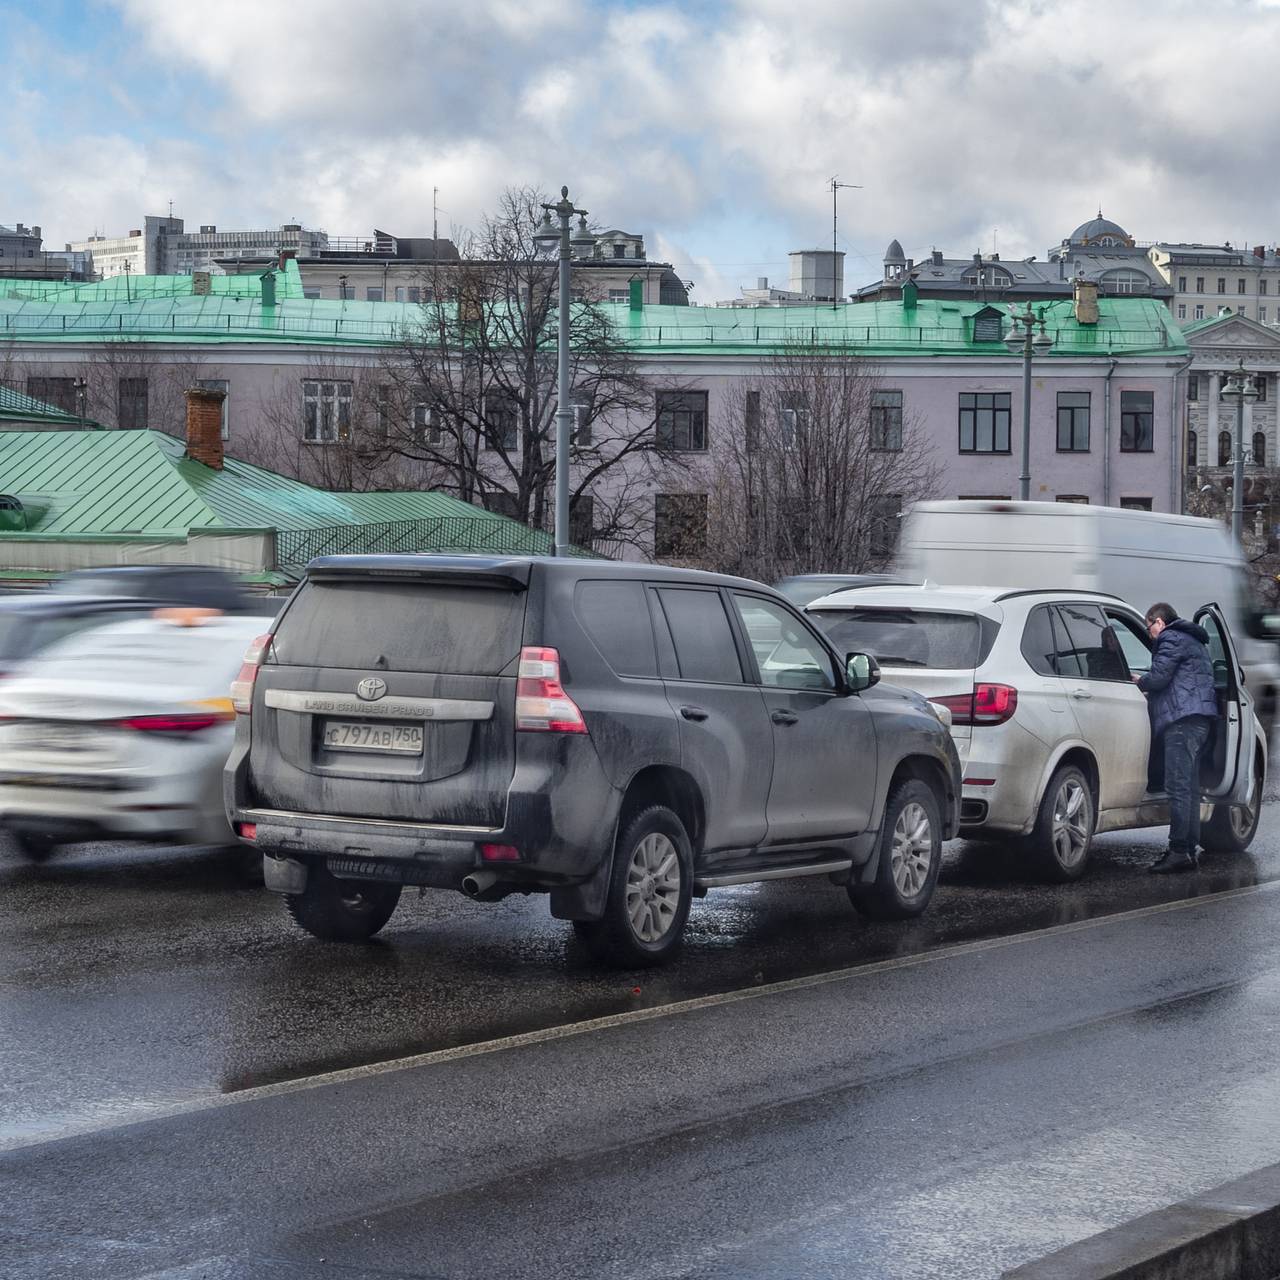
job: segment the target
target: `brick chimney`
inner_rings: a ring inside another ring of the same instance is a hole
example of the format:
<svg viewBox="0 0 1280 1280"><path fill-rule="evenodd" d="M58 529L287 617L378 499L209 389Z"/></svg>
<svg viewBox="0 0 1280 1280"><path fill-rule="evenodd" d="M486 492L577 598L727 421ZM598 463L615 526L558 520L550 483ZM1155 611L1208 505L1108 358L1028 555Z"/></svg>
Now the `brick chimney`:
<svg viewBox="0 0 1280 1280"><path fill-rule="evenodd" d="M186 390L186 417L187 457L218 470L223 468L224 457L222 435L222 407L226 393L220 390L195 387Z"/></svg>

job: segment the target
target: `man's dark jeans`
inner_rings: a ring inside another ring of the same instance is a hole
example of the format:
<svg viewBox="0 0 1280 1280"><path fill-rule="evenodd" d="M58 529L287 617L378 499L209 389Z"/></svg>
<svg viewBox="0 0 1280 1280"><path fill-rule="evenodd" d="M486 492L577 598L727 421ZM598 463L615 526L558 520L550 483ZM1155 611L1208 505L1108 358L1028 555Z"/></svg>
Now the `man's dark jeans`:
<svg viewBox="0 0 1280 1280"><path fill-rule="evenodd" d="M1177 720L1164 733L1165 787L1169 798L1170 828L1170 851L1195 854L1200 839L1200 802L1199 759L1210 732L1211 722L1207 716L1195 715Z"/></svg>

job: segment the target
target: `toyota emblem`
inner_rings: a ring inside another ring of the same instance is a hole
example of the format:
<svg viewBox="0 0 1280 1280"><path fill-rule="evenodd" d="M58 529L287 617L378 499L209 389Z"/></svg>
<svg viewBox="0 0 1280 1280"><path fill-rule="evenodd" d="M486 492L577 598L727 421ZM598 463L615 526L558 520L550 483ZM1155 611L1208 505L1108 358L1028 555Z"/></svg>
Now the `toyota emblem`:
<svg viewBox="0 0 1280 1280"><path fill-rule="evenodd" d="M380 678L365 678L358 683L356 691L360 699L367 701L372 701L382 698L386 691L386 682Z"/></svg>

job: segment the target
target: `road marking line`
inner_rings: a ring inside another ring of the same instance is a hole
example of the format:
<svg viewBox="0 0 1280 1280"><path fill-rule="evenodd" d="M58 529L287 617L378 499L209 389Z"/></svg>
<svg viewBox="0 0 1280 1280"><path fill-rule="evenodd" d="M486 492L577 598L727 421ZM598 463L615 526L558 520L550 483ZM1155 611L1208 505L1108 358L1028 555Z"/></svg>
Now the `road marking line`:
<svg viewBox="0 0 1280 1280"><path fill-rule="evenodd" d="M999 937L955 944L908 956L891 958L800 977L633 1010L489 1040L351 1067L153 1108L142 1102L134 1115L70 1126L55 1133L25 1138L0 1139L0 1155L111 1131L154 1120L168 1119L369 1078L549 1042L731 1004L994 951L1050 937L1058 937L1130 921L1280 890L1280 879Z"/></svg>

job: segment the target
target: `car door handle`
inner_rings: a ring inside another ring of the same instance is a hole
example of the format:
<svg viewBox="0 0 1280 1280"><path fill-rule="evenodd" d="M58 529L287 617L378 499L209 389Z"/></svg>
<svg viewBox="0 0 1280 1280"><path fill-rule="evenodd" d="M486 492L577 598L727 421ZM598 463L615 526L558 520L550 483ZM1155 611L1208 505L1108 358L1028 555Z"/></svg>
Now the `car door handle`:
<svg viewBox="0 0 1280 1280"><path fill-rule="evenodd" d="M700 707L686 705L680 707L680 713L686 720L699 722L704 721L708 718L708 712Z"/></svg>
<svg viewBox="0 0 1280 1280"><path fill-rule="evenodd" d="M794 713L787 710L780 709L774 711L771 716L773 723L781 725L792 725L797 723L799 717Z"/></svg>
<svg viewBox="0 0 1280 1280"><path fill-rule="evenodd" d="M1074 699L1081 700L1087 700L1092 699L1093 695L1090 691L1083 689L1075 689L1071 691L1071 695Z"/></svg>

